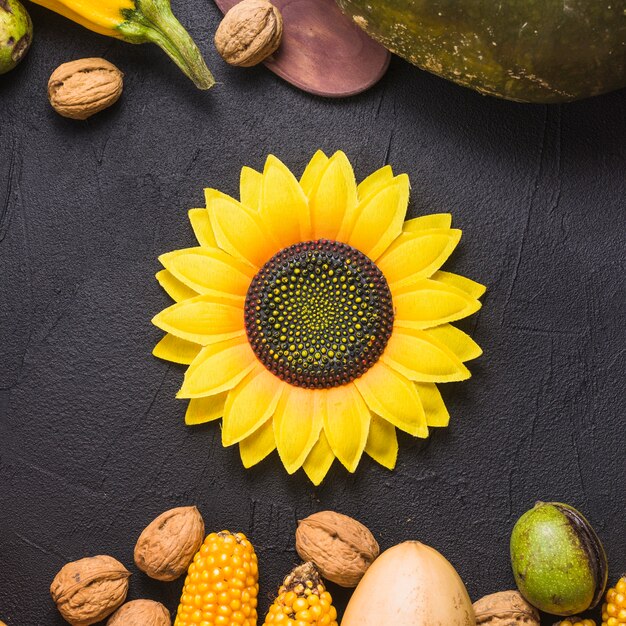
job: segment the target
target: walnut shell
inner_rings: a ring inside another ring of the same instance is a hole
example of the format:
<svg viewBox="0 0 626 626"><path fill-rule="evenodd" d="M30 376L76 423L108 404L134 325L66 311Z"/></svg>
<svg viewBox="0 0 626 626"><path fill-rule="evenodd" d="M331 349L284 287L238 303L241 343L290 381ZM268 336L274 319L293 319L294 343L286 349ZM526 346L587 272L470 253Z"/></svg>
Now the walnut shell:
<svg viewBox="0 0 626 626"><path fill-rule="evenodd" d="M164 605L158 602L144 599L130 601L121 607L107 620L107 626L171 626L171 620L170 613Z"/></svg>
<svg viewBox="0 0 626 626"><path fill-rule="evenodd" d="M51 596L64 619L74 626L88 626L104 619L119 607L125 600L128 590L130 572L117 560L106 555L85 558L66 564L56 575L50 587Z"/></svg>
<svg viewBox="0 0 626 626"><path fill-rule="evenodd" d="M200 548L204 539L204 524L202 516L195 506L174 508L161 514L144 529L137 542L134 552L134 559L137 567L152 578L163 581L173 581L185 573L195 554Z"/></svg>
<svg viewBox="0 0 626 626"><path fill-rule="evenodd" d="M215 34L215 44L218 52L226 62L232 65L244 67L250 67L260 63L276 51L280 44L283 32L283 20L279 9L266 0L243 0L230 9L224 17Z"/></svg>
<svg viewBox="0 0 626 626"><path fill-rule="evenodd" d="M114 104L121 95L123 87L123 74L116 66L101 58L86 58L62 64L51 75L48 84L48 95L50 103L57 113L68 118L84 120Z"/></svg>
<svg viewBox="0 0 626 626"><path fill-rule="evenodd" d="M519 592L510 590L487 595L473 604L477 625L500 626L540 626L540 619L538 611L523 598Z"/></svg>
<svg viewBox="0 0 626 626"><path fill-rule="evenodd" d="M355 587L380 552L378 544L370 531L362 524L350 517L330 511L324 511L312 515L299 522L296 534L296 549L301 558L306 561L311 561L316 565L323 577L344 587Z"/></svg>

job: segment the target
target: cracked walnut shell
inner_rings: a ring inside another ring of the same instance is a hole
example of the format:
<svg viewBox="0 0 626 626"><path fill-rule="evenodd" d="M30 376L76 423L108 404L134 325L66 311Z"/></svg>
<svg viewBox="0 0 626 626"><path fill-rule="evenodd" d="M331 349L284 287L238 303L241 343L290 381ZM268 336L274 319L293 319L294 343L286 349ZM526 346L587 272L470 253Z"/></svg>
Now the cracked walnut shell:
<svg viewBox="0 0 626 626"><path fill-rule="evenodd" d="M215 44L218 52L226 62L232 65L244 67L249 67L259 64L277 50L281 42L283 31L283 18L278 8L266 0L243 0L230 9L224 17L215 34Z"/></svg>
<svg viewBox="0 0 626 626"><path fill-rule="evenodd" d="M116 66L101 58L86 58L62 64L52 74L48 83L48 96L53 109L62 116L73 119L84 120L114 104L121 95L123 87L123 74Z"/></svg>
<svg viewBox="0 0 626 626"><path fill-rule="evenodd" d="M316 565L323 577L344 587L356 587L363 575L379 554L379 546L372 534L364 525L350 517L330 511L324 511L312 515L299 522L296 534L296 544L297 552L303 560L312 562Z"/></svg>
<svg viewBox="0 0 626 626"><path fill-rule="evenodd" d="M137 567L152 578L163 581L173 581L185 573L195 554L200 548L204 540L204 524L201 514L195 506L174 508L163 513L147 526L141 534L135 547L134 558Z"/></svg>
<svg viewBox="0 0 626 626"><path fill-rule="evenodd" d="M171 617L169 612L163 604L151 600L141 599L128 602L121 607L107 620L107 626L171 626Z"/></svg>
<svg viewBox="0 0 626 626"><path fill-rule="evenodd" d="M82 559L68 563L57 573L50 587L51 596L63 618L73 626L89 626L102 620L115 611L125 600L128 590L128 579L131 573L118 561L106 554Z"/></svg>
<svg viewBox="0 0 626 626"><path fill-rule="evenodd" d="M473 604L477 625L494 626L540 626L540 619L538 611L523 598L519 592L510 590L487 595Z"/></svg>

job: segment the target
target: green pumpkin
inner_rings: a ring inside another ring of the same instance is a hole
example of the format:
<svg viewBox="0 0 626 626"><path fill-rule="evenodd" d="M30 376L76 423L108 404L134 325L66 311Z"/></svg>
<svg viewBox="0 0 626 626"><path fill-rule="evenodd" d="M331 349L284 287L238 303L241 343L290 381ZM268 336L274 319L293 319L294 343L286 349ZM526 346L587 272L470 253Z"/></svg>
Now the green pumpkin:
<svg viewBox="0 0 626 626"><path fill-rule="evenodd" d="M544 103L570 101L596 95L626 86L626 0L337 0L341 8L372 36L393 52L422 68L482 93L518 101Z"/></svg>

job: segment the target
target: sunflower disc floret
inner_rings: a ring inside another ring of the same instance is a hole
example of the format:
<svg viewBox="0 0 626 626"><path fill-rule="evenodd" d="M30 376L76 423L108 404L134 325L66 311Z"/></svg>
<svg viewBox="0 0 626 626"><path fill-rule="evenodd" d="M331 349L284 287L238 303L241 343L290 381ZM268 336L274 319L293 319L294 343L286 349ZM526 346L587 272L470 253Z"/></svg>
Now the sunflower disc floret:
<svg viewBox="0 0 626 626"><path fill-rule="evenodd" d="M427 437L430 428L447 426L449 415L436 384L467 379L471 375L465 364L482 353L474 341L451 323L477 312L485 288L473 281L440 269L460 241L461 231L451 228L450 214L428 215L405 221L409 195L408 176L395 174L387 165L357 184L347 156L340 151L329 157L317 151L299 180L275 157L269 156L261 173L247 167L242 168L239 201L214 189L205 189L206 207L188 212L199 246L163 254L157 279L175 302L152 319L166 334L154 349L155 356L188 366L178 397L190 400L184 421L191 425L222 419L222 444L228 446L238 444L244 467L254 466L275 450L289 474L302 468L316 485L322 481L336 458L350 473L355 471L364 453L391 470L395 465L398 452L396 428L417 437Z"/></svg>
<svg viewBox="0 0 626 626"><path fill-rule="evenodd" d="M378 361L392 332L393 322L393 305L388 285L382 273L370 259L352 247L336 241L318 240L295 244L281 251L269 260L254 278L246 296L245 321L247 336L257 357L269 371L289 384L301 387L322 389L344 385L359 377Z"/></svg>

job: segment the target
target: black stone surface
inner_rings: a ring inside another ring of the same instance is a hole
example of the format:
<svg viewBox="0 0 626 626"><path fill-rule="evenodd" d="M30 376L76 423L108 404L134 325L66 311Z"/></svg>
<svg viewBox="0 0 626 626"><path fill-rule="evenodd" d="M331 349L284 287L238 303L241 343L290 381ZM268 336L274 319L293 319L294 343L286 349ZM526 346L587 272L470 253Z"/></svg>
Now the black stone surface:
<svg viewBox="0 0 626 626"><path fill-rule="evenodd" d="M38 7L30 6L36 29L35 45L19 69L0 78L0 618L12 626L54 626L63 624L47 594L52 577L66 561L103 552L117 557L133 571L129 598L156 598L175 611L182 582L158 583L138 572L131 561L135 538L155 515L172 506L197 503L209 529L231 528L247 532L257 547L261 570L261 614L279 581L298 560L293 546L296 520L320 509L338 509L368 524L384 548L415 537L441 550L457 567L473 598L513 586L508 557L508 536L516 518L538 499L568 502L587 514L607 547L612 580L626 568L626 436L624 426L625 333L624 252L626 177L626 92L563 106L526 106L485 98L394 60L385 79L368 93L345 101L326 101L297 91L262 68L243 70L226 67L210 44L220 15L209 0L177 1L174 8L198 40L221 84L208 93L198 92L156 47L129 45L94 35ZM191 429L183 425L184 403L173 399L184 371L149 355L160 334L148 320L169 302L154 279L159 253L194 244L186 209L202 204L204 185L236 194L240 166L260 167L267 153L273 152L299 173L316 148L346 150L360 178L387 162L412 177L411 215L450 210L465 237L447 267L489 285L482 311L463 324L485 349L470 381L442 387L453 418L450 427L421 442L402 436L398 467L392 474L366 459L355 476L335 465L323 487L314 489L302 473L288 478L274 456L252 471L243 470L236 450L221 448L218 424ZM61 119L50 109L46 97L47 77L59 63L84 56L104 56L125 71L125 94L116 106L84 123ZM333 587L340 608L348 596Z"/></svg>

